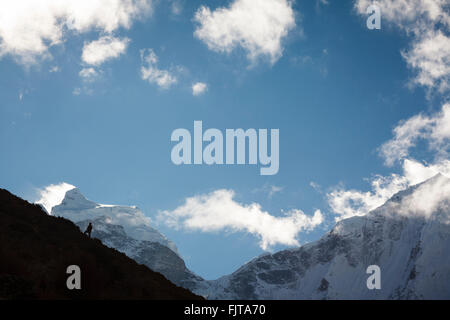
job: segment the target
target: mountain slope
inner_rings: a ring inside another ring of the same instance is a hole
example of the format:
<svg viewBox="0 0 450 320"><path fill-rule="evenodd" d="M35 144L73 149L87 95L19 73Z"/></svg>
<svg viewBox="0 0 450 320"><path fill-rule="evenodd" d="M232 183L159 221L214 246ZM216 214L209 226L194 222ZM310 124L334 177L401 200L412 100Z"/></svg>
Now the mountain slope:
<svg viewBox="0 0 450 320"><path fill-rule="evenodd" d="M364 216L346 219L337 223L334 228L317 241L300 247L258 257L243 266L233 273L216 280L206 281L191 272L177 253L168 246L171 242L141 219L143 214L136 207L103 206L85 199L77 189L67 193L63 202L52 210L52 214L64 216L73 220L84 230L90 221L94 226L93 235L107 245L127 254L131 258L163 274L173 282L209 299L450 299L450 180L441 174L423 183L398 193L382 206ZM382 290L368 290L366 283L368 276L366 270L369 265L378 265L381 269ZM142 230L139 234L152 234L149 238L135 236L136 225ZM139 221L131 229L128 221Z"/></svg>
<svg viewBox="0 0 450 320"><path fill-rule="evenodd" d="M62 202L51 210L52 215L69 219L75 223L84 231L89 223L93 224L92 237L101 240L103 244L124 253L129 257L153 270L162 274L174 283L190 290L199 289L204 280L188 270L183 260L179 255L175 244L169 240L158 231L150 226L149 220L137 207L108 205L102 205L86 199L79 189L75 188L67 192Z"/></svg>
<svg viewBox="0 0 450 320"><path fill-rule="evenodd" d="M7 190L0 189L0 299L21 298L54 299L70 299L74 298L89 299L196 299L200 298L187 290L176 286L160 274L152 271L145 266L141 265L114 249L106 247L98 239L89 239L71 222L63 218L58 218L47 215L38 205L31 204L11 194ZM66 270L69 265L78 265L81 269L81 290L68 290L66 286L67 277Z"/></svg>
<svg viewBox="0 0 450 320"><path fill-rule="evenodd" d="M137 240L157 242L169 248L173 251L177 253L177 249L174 243L169 240L158 231L150 226L148 218L136 207L127 206L107 205L98 204L85 198L77 187L67 191L64 198L60 204L52 208L51 213L52 215L66 218L76 223L84 220L95 219L102 216L107 217L106 223L117 225L121 225L126 233L131 237Z"/></svg>
<svg viewBox="0 0 450 320"><path fill-rule="evenodd" d="M354 217L341 221L329 232L317 241L298 248L265 255L252 260L232 274L210 282L210 287L203 291L196 291L210 299L450 299L450 211L449 201L450 179L439 175L422 184L401 192L377 209L362 217ZM366 283L368 276L365 271L369 265L378 265L381 270L381 281L382 285L380 290L368 290Z"/></svg>

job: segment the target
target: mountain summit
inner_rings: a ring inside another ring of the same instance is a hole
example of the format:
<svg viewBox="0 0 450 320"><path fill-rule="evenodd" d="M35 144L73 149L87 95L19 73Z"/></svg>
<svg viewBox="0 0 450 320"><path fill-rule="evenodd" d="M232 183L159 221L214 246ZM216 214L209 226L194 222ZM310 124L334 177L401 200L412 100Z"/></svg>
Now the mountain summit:
<svg viewBox="0 0 450 320"><path fill-rule="evenodd" d="M174 243L170 241L157 230L150 226L150 219L144 215L139 208L132 206L128 206L108 205L98 204L85 198L78 188L75 188L66 192L65 196L60 204L52 208L51 213L52 215L66 218L76 223L87 220L94 220L103 217L106 223L114 225L121 225L128 236L134 239L144 241L156 242L168 247L176 253L177 249Z"/></svg>
<svg viewBox="0 0 450 320"><path fill-rule="evenodd" d="M162 274L173 283L191 290L196 289L204 280L188 270L175 245L157 230L150 225L150 220L139 208L132 206L104 205L96 203L85 198L78 188L66 191L64 198L60 204L52 208L51 215L70 219L84 231L90 222L93 226L92 237L101 240L103 244L124 253L129 257L153 270Z"/></svg>
<svg viewBox="0 0 450 320"><path fill-rule="evenodd" d="M210 286L206 292L197 292L211 299L450 299L450 180L442 175L438 175L425 182L398 193L383 205L364 216L353 217L339 222L319 240L294 249L286 250L256 258L243 266L232 274L210 282ZM381 289L369 290L366 284L369 276L366 272L369 265L378 265L381 271Z"/></svg>

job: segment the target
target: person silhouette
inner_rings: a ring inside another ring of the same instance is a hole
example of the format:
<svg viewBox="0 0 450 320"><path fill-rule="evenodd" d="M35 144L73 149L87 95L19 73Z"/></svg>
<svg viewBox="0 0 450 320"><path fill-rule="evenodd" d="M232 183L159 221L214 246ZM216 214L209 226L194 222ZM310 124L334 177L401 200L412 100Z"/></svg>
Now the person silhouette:
<svg viewBox="0 0 450 320"><path fill-rule="evenodd" d="M91 222L90 222L87 228L84 233L85 234L89 236L90 239L91 236L92 229L93 227Z"/></svg>

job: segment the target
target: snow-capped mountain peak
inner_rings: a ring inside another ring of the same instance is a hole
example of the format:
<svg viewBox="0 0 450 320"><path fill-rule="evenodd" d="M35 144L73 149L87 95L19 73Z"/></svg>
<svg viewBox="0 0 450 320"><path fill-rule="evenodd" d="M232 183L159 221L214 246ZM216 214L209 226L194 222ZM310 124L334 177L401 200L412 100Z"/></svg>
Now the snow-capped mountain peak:
<svg viewBox="0 0 450 320"><path fill-rule="evenodd" d="M396 194L383 205L363 216L357 216L339 221L336 225L319 240L296 248L261 256L244 265L232 274L210 282L203 292L196 292L212 299L450 299L450 179L442 175L438 175L428 180ZM366 283L368 277L367 268L372 265L380 266L381 273L381 289L370 290Z"/></svg>
<svg viewBox="0 0 450 320"><path fill-rule="evenodd" d="M167 278L176 284L192 290L203 285L204 280L188 270L175 245L157 230L151 226L151 221L137 206L128 206L99 204L87 199L77 187L66 192L64 198L59 205L54 206L51 211L52 215L66 218L77 224L81 231L85 230L90 222L93 226L92 237L100 239L105 245L116 249L138 262L147 266L154 271L160 272Z"/></svg>
<svg viewBox="0 0 450 320"><path fill-rule="evenodd" d="M67 191L64 198L59 206L61 210L79 210L92 209L97 207L99 205L94 202L89 200L82 194L78 188L74 188L74 189ZM51 211L53 212L54 207Z"/></svg>
<svg viewBox="0 0 450 320"><path fill-rule="evenodd" d="M118 225L122 226L127 236L135 240L144 241L157 242L165 246L178 253L176 246L157 230L151 226L151 220L138 208L134 206L102 205L87 199L77 187L66 192L65 196L60 204L52 208L51 213L52 215L64 217L76 223L88 220L95 220L104 217L104 222L113 225Z"/></svg>

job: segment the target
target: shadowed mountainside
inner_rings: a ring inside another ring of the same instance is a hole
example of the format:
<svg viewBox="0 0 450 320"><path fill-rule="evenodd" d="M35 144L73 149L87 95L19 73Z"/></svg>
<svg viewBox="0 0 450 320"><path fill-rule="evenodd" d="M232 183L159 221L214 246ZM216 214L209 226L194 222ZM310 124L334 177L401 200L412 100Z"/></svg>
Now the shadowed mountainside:
<svg viewBox="0 0 450 320"><path fill-rule="evenodd" d="M105 246L98 239L90 239L83 235L75 224L68 220L47 215L40 206L31 204L13 195L4 189L0 189L0 299L202 299L185 289L178 287L169 281L163 276L138 263L116 250ZM66 274L66 270L69 265L78 265L81 269L81 290L67 290L66 281L70 275Z"/></svg>

